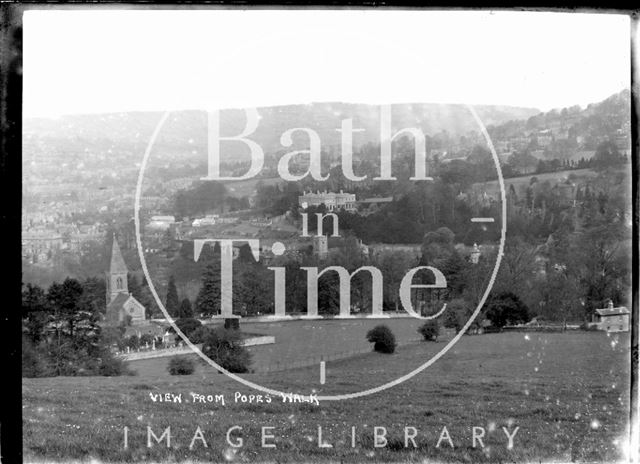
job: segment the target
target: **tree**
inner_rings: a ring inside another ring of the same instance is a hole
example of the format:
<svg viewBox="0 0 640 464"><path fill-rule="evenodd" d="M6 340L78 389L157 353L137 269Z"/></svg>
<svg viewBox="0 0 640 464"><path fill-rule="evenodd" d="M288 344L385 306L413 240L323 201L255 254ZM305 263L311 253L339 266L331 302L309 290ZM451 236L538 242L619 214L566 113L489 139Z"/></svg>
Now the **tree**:
<svg viewBox="0 0 640 464"><path fill-rule="evenodd" d="M180 302L175 282L175 279L173 275L171 275L168 283L166 300L165 305L168 313L172 316L178 316L180 308Z"/></svg>
<svg viewBox="0 0 640 464"><path fill-rule="evenodd" d="M623 159L620 154L615 143L611 140L607 140L602 142L597 146L595 154L593 158L594 167L597 169L603 169L621 162Z"/></svg>
<svg viewBox="0 0 640 464"><path fill-rule="evenodd" d="M221 281L219 264L213 264L207 266L202 277L202 285L197 296L195 304L197 313L207 316L215 315L220 313L221 305Z"/></svg>
<svg viewBox="0 0 640 464"><path fill-rule="evenodd" d="M272 312L273 302L273 284L271 284L272 277L269 271L259 264L255 263L252 258L253 262L245 263L237 263L234 267L234 296L234 307L241 308L242 314L249 314L254 315Z"/></svg>
<svg viewBox="0 0 640 464"><path fill-rule="evenodd" d="M179 310L177 316L182 319L187 318L192 318L193 316L193 311L191 303L189 299L188 298L184 298L180 304Z"/></svg>
<svg viewBox="0 0 640 464"><path fill-rule="evenodd" d="M367 334L366 337L369 342L374 344L374 351L382 353L390 354L394 353L397 344L396 343L395 337L390 329L385 325L379 325L370 330Z"/></svg>
<svg viewBox="0 0 640 464"><path fill-rule="evenodd" d="M434 231L426 233L423 239L421 250L421 264L439 268L455 251L453 242L455 235L451 230L445 227L442 227Z"/></svg>
<svg viewBox="0 0 640 464"><path fill-rule="evenodd" d="M531 280L535 266L536 248L528 244L520 237L515 237L506 242L504 253L500 268L493 288L496 293L511 291L516 294L523 296L527 293Z"/></svg>
<svg viewBox="0 0 640 464"><path fill-rule="evenodd" d="M93 313L92 308L82 304L81 297L83 293L83 288L80 282L76 279L66 278L62 284L53 283L49 288L47 295L49 303L53 309L56 319L63 321L66 325L57 329L65 331L72 337L76 328L81 322L86 321L95 323L98 317Z"/></svg>
<svg viewBox="0 0 640 464"><path fill-rule="evenodd" d="M443 326L447 328L453 328L457 334L462 328L467 319L471 316L471 312L467 310L467 305L463 299L454 299L448 303L443 322Z"/></svg>
<svg viewBox="0 0 640 464"><path fill-rule="evenodd" d="M114 341L108 331L103 331L97 323L99 315L91 301L91 294L84 294L82 283L74 279L67 278L62 284L55 283L50 286L45 296L43 291L34 287L28 287L23 293L23 323L29 329L23 343L29 343L25 348L25 362L27 366L24 373L29 376L56 375L119 375L126 372L124 364L113 357L111 347ZM47 314L46 319L34 320L35 312Z"/></svg>
<svg viewBox="0 0 640 464"><path fill-rule="evenodd" d="M573 260L568 265L568 269L576 273L582 288L581 292L584 297L585 320L589 317L595 309L604 307L609 299L613 300L616 305L627 297L625 289L630 288L630 246L628 230L619 224L611 223L603 219L597 221L592 227L578 234L572 245L572 254Z"/></svg>
<svg viewBox="0 0 640 464"><path fill-rule="evenodd" d="M219 328L214 330L209 330L203 340L202 352L209 358L228 371L234 373L241 373L248 372L251 361L251 356L247 349L242 345L239 332L235 330L228 330L223 328Z"/></svg>
<svg viewBox="0 0 640 464"><path fill-rule="evenodd" d="M190 318L185 319L179 319L175 321L176 325L184 335L188 338L190 338L191 334L198 330L203 325L199 320ZM173 331L172 329L169 330Z"/></svg>
<svg viewBox="0 0 640 464"><path fill-rule="evenodd" d="M41 287L28 283L22 292L22 317L23 325L32 344L36 344L41 341L44 336L44 330L46 325L50 318L49 308L45 292Z"/></svg>
<svg viewBox="0 0 640 464"><path fill-rule="evenodd" d="M530 321L529 312L527 306L522 302L518 296L510 292L504 292L491 299L486 310L486 316L492 323L496 327L501 328L508 324L518 324Z"/></svg>
<svg viewBox="0 0 640 464"><path fill-rule="evenodd" d="M384 281L384 297L396 311L399 309L399 292L400 284L406 273L415 262L415 258L408 252L396 251L398 252L383 252L376 259L375 266L379 268L383 275Z"/></svg>

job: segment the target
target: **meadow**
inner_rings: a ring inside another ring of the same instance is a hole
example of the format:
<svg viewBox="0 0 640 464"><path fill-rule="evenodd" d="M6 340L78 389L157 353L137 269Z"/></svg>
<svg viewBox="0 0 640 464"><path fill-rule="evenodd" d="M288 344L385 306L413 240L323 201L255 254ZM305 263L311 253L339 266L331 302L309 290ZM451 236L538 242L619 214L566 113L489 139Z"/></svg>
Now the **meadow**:
<svg viewBox="0 0 640 464"><path fill-rule="evenodd" d="M589 168L584 169L568 170L537 174L532 174L523 176L503 179L507 191L512 184L517 193L520 193L522 187L526 187L530 185L531 179L534 177L541 183L548 181L554 184L562 182L572 175L576 178L594 178L598 176L597 172ZM481 183L475 183L473 187L480 188L488 194L495 196L500 195L500 187L498 179Z"/></svg>
<svg viewBox="0 0 640 464"><path fill-rule="evenodd" d="M321 359L330 360L367 352L371 350L371 345L366 339L366 333L372 328L382 323L391 328L398 344L403 345L420 340L422 336L416 331L421 322L409 317L396 317L383 320L375 319L358 319L346 320L334 319L312 320L295 320L279 322L255 322L242 318L241 327L244 332L275 337L276 343L248 348L252 355L252 370L259 372L271 371L314 364L318 365ZM151 359L131 362L130 367L142 375L163 375L166 370L167 359ZM441 340L450 340L450 332L446 329L441 329ZM213 323L221 326L222 320ZM193 359L199 359L194 353Z"/></svg>
<svg viewBox="0 0 640 464"><path fill-rule="evenodd" d="M203 365L191 376L170 376L160 370L124 377L100 378L94 377L23 379L23 449L26 462L81 460L85 461L170 462L187 460L194 462L521 462L609 462L623 459L629 407L629 335L597 332L568 332L564 333L507 333L465 336L438 362L406 382L387 390L356 399L337 401L322 401L318 404L285 402L273 396L270 403L245 403L233 401L236 391L246 395L258 393ZM354 392L398 378L444 347L445 341L434 342L410 341L391 355L370 352L327 363L326 383L321 386L317 366L275 372L242 375L249 380L281 391L323 395ZM166 428L171 426L171 449L164 443L147 448L147 425L159 437ZM182 403L153 402L149 393L182 394ZM191 393L224 396L225 402L193 402ZM374 447L374 427L386 427L386 447ZM243 427L232 431L233 440L242 437L244 446L235 449L226 440L226 432L233 426ZM484 429L483 446L472 446L473 426ZM405 427L416 428L415 445L405 446ZM262 427L269 427L267 442L276 444L275 448L262 447ZM512 449L508 449L503 427L515 435ZM198 439L189 447L198 425L208 446ZM318 426L322 427L322 441L334 447L318 447ZM436 446L445 426L450 437ZM124 448L124 427L128 427L128 447ZM352 426L356 426L354 448L351 441Z"/></svg>

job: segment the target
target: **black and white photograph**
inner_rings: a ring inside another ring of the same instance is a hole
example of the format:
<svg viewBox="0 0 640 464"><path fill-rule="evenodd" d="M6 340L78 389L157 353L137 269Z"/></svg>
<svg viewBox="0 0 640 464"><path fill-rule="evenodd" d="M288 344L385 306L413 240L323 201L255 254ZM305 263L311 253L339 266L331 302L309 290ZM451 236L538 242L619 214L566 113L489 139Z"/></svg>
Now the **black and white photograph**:
<svg viewBox="0 0 640 464"><path fill-rule="evenodd" d="M311 7L99 5L87 4L13 6L3 32L3 106L18 98L17 150L3 149L5 177L20 183L21 309L13 308L21 391L19 456L28 463L633 463L639 461L637 382L638 341L637 180L637 17L626 11ZM2 110L4 136L8 137L8 111Z"/></svg>

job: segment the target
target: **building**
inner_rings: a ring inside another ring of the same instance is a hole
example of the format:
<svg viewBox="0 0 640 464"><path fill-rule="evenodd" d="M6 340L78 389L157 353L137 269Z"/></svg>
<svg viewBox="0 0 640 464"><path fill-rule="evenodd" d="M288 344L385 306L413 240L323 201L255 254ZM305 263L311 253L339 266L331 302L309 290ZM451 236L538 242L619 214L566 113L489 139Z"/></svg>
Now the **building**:
<svg viewBox="0 0 640 464"><path fill-rule="evenodd" d="M22 233L22 257L32 263L44 263L50 261L52 255L61 249L63 245L63 237L55 231L43 229L45 230L30 230Z"/></svg>
<svg viewBox="0 0 640 464"><path fill-rule="evenodd" d="M219 217L219 215L215 214L217 215L208 215L203 218L199 218L195 219L192 223L192 227L196 227L211 226L216 225L216 222Z"/></svg>
<svg viewBox="0 0 640 464"><path fill-rule="evenodd" d="M116 239L114 234L113 241L110 267L106 274L106 320L108 324L113 325L128 324L129 316L131 324L137 324L145 321L146 317L146 308L132 296L128 291L127 275L128 271Z"/></svg>
<svg viewBox="0 0 640 464"><path fill-rule="evenodd" d="M313 206L317 207L323 204L326 206L327 210L332 211L343 209L347 211L356 211L356 194L346 193L341 190L339 193L329 192L326 191L322 192L318 191L314 193L311 191L307 192L303 192L303 195L299 196L299 205L304 209Z"/></svg>
<svg viewBox="0 0 640 464"><path fill-rule="evenodd" d="M595 309L594 320L600 330L605 330L608 332L629 332L630 311L625 307L614 307L613 303L610 299L607 308Z"/></svg>
<svg viewBox="0 0 640 464"><path fill-rule="evenodd" d="M169 229L176 221L174 216L152 216L150 221L146 228L153 230L158 230L165 231Z"/></svg>
<svg viewBox="0 0 640 464"><path fill-rule="evenodd" d="M328 238L325 234L321 236L313 236L313 252L318 258L322 259L326 259L328 255Z"/></svg>

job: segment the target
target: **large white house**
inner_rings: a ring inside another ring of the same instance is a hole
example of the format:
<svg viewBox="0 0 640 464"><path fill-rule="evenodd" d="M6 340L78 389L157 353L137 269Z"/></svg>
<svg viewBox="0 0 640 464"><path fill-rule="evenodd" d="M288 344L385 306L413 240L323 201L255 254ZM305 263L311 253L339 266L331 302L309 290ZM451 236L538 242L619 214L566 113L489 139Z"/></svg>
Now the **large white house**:
<svg viewBox="0 0 640 464"><path fill-rule="evenodd" d="M345 193L341 189L339 193L323 191L325 192L318 191L315 193L311 191L307 192L303 192L303 195L299 196L299 205L305 209L312 206L319 206L323 204L326 206L329 211L343 209L347 211L352 211L356 209L356 195L351 193Z"/></svg>

